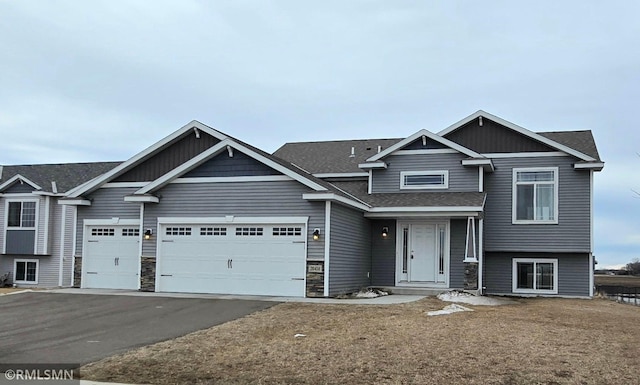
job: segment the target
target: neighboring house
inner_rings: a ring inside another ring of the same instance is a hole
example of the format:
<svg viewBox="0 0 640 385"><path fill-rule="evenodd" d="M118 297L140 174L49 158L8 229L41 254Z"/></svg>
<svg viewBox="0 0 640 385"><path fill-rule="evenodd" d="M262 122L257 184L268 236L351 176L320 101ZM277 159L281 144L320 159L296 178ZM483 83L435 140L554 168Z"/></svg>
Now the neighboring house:
<svg viewBox="0 0 640 385"><path fill-rule="evenodd" d="M405 138L286 144L272 155L214 129L194 121L98 177L71 190L58 202L75 210L74 285L89 288L136 289L150 291L295 296L332 296L367 286L420 289L467 289L491 294L593 296L593 172L603 168L590 131L534 133L480 110L437 134L423 130Z"/></svg>
<svg viewBox="0 0 640 385"><path fill-rule="evenodd" d="M73 250L75 207L57 205L58 201L69 190L114 167L118 163L81 163L79 164L61 164L0 166L0 276L8 275L8 283L24 286L70 286L72 282L71 278Z"/></svg>

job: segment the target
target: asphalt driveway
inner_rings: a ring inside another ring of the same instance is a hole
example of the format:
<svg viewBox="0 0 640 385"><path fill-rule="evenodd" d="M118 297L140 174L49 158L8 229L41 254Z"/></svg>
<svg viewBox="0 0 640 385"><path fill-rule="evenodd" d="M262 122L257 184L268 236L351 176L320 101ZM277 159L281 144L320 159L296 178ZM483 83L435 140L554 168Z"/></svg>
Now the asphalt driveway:
<svg viewBox="0 0 640 385"><path fill-rule="evenodd" d="M229 321L272 306L274 302L244 300L171 298L155 297L63 294L39 292L0 296L0 363L53 363L84 364L134 348L173 338Z"/></svg>

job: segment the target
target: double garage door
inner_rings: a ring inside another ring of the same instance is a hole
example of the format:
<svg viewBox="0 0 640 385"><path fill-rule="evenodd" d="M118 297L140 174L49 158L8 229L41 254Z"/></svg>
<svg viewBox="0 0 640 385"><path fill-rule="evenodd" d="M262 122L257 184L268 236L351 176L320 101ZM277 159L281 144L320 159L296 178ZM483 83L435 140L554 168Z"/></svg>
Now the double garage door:
<svg viewBox="0 0 640 385"><path fill-rule="evenodd" d="M166 292L217 293L252 295L304 296L305 284L306 227L301 224L228 224L217 223L197 224L167 224L160 225L158 241L157 260L157 291Z"/></svg>
<svg viewBox="0 0 640 385"><path fill-rule="evenodd" d="M306 226L302 224L260 224L184 223L164 223L159 226L157 239L143 242L157 242L156 277L156 291L163 292L206 293L287 296L304 296L305 290L306 240ZM109 225L85 226L85 233L82 288L138 289L140 278L140 264L139 260L141 236L139 226Z"/></svg>

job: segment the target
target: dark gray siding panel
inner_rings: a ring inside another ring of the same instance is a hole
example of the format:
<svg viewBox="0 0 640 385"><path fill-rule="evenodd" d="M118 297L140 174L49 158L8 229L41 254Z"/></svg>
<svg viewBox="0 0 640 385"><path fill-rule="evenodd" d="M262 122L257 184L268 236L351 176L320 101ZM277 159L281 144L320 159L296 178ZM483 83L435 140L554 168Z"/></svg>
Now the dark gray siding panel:
<svg viewBox="0 0 640 385"><path fill-rule="evenodd" d="M372 193L412 192L423 191L446 191L459 192L478 191L478 167L463 167L460 162L468 157L459 153L448 153L446 154L412 155L400 155L390 156L384 159L388 166L387 169L377 170L373 170L373 178ZM400 173L403 171L432 171L449 170L449 188L446 190L400 190Z"/></svg>
<svg viewBox="0 0 640 385"><path fill-rule="evenodd" d="M484 271L484 284L487 294L512 294L512 282L513 258L549 258L558 259L558 296L572 296L589 297L590 271L589 265L590 261L589 254L583 253L561 253L555 254L545 253L541 254L535 253L487 253L485 256Z"/></svg>
<svg viewBox="0 0 640 385"><path fill-rule="evenodd" d="M334 295L355 290L370 285L371 263L371 227L368 219L364 218L363 213L338 204L333 203L331 207L331 218L329 272L329 295Z"/></svg>
<svg viewBox="0 0 640 385"><path fill-rule="evenodd" d="M465 263L463 262L466 242L466 233L467 219L452 219L450 222L450 266L449 270L450 276L449 287L454 288L464 288L464 273Z"/></svg>
<svg viewBox="0 0 640 385"><path fill-rule="evenodd" d="M139 165L116 178L114 182L152 181L167 173L169 171L179 166L218 143L219 140L205 133L201 133L198 139L192 130L182 136L179 140L159 153L144 161Z"/></svg>
<svg viewBox="0 0 640 385"><path fill-rule="evenodd" d="M325 202L310 202L302 199L302 194L310 190L296 181L276 181L273 182L213 183L191 184L169 184L158 192L161 197L159 204L145 204L144 223L144 228L152 228L157 235L157 217L221 217L229 215L240 216L270 217L279 216L309 216L308 229L308 258L324 259L324 240L313 241L311 236L314 228L320 228L324 234ZM143 245L143 255L151 257L156 256L156 241L145 241Z"/></svg>
<svg viewBox="0 0 640 385"><path fill-rule="evenodd" d="M481 153L531 152L536 152L555 151L555 150L543 144L483 117L483 125L479 126L479 119L475 119L444 137L472 150Z"/></svg>
<svg viewBox="0 0 640 385"><path fill-rule="evenodd" d="M426 145L423 145L422 137L405 146L401 150L408 150L431 149L444 149L448 147L440 143L431 139L427 138Z"/></svg>
<svg viewBox="0 0 640 385"><path fill-rule="evenodd" d="M516 158L494 159L495 172L485 174L485 187L487 194L485 209L485 250L490 251L555 252L590 252L590 176L588 171L577 171L573 169L574 159L570 157L539 157L537 158ZM559 166L559 205L558 224L530 225L512 224L512 168L533 167L554 167Z"/></svg>
<svg viewBox="0 0 640 385"><path fill-rule="evenodd" d="M140 213L140 203L124 202L124 196L130 195L138 189L136 188L103 188L95 191L88 198L93 201L91 206L78 206L77 216L78 220L77 225L76 251L78 255L82 255L83 233L83 221L86 219L110 219L116 217L122 219L139 219Z"/></svg>
<svg viewBox="0 0 640 385"><path fill-rule="evenodd" d="M34 254L35 234L35 230L12 230L6 232L6 254L32 255Z"/></svg>
<svg viewBox="0 0 640 385"><path fill-rule="evenodd" d="M5 193L30 193L35 190L32 186L26 183L24 183L16 182L2 192Z"/></svg>
<svg viewBox="0 0 640 385"><path fill-rule="evenodd" d="M225 151L204 163L200 166L184 175L183 177L220 177L249 176L279 175L279 172L238 151L233 151L233 157L229 157L228 152Z"/></svg>
<svg viewBox="0 0 640 385"><path fill-rule="evenodd" d="M395 286L396 278L396 230L397 225L395 220L390 219L388 220L375 220L371 222L372 252L372 267L371 284L377 286ZM383 227L388 227L389 233L385 239L381 236Z"/></svg>

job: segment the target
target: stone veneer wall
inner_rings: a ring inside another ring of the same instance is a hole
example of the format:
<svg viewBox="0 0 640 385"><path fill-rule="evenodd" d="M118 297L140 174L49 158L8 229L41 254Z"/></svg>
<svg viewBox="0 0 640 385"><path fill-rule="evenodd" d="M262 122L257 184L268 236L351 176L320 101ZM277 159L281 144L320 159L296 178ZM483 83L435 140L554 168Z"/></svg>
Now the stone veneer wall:
<svg viewBox="0 0 640 385"><path fill-rule="evenodd" d="M151 292L155 291L156 271L156 257L146 257L142 256L141 259L141 264L140 287L140 291L144 291Z"/></svg>
<svg viewBox="0 0 640 385"><path fill-rule="evenodd" d="M306 286L306 297L324 297L324 261L307 261Z"/></svg>
<svg viewBox="0 0 640 385"><path fill-rule="evenodd" d="M464 274L464 290L478 290L478 263L465 263Z"/></svg>
<svg viewBox="0 0 640 385"><path fill-rule="evenodd" d="M81 282L82 262L82 257L80 256L76 256L74 257L73 278L73 287L78 288L81 286Z"/></svg>

